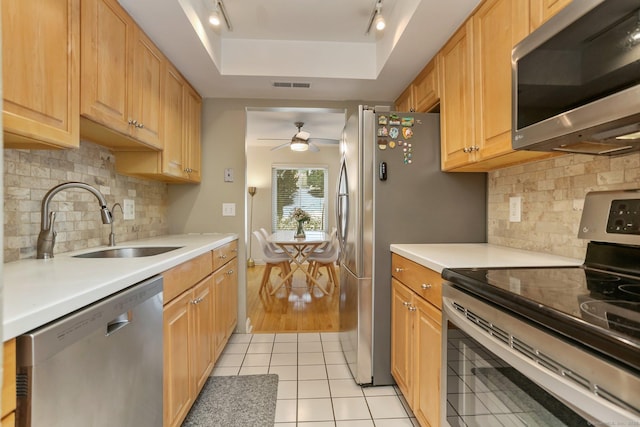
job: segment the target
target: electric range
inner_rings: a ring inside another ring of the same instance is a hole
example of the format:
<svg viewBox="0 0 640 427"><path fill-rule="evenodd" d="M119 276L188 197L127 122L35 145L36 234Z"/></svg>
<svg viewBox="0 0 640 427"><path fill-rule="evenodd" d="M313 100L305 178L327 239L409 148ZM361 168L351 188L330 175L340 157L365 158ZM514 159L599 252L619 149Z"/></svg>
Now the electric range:
<svg viewBox="0 0 640 427"><path fill-rule="evenodd" d="M593 192L586 196L578 237L589 240L584 264L578 267L476 268L444 269L442 276L447 282L443 290L443 312L451 324L444 330L469 329L468 338L482 346L494 340L499 344L495 352L501 354L500 344L528 362L502 360L495 366L518 366L520 372L549 392L558 394L557 399L579 414L586 423L640 422L640 190ZM547 423L538 420L535 425L565 425L557 420ZM573 384L562 393L556 392L566 386L563 381ZM551 372L557 376L557 382L547 379ZM580 398L568 397L575 391ZM625 415L619 415L615 409L620 409ZM554 416L551 409L547 416ZM510 355L502 353L508 359Z"/></svg>

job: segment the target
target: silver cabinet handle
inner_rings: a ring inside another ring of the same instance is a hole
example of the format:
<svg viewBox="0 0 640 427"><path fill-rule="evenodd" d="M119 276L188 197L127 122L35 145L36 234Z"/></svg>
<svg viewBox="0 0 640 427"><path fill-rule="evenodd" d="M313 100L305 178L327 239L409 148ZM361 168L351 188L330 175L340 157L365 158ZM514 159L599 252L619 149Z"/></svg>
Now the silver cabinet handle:
<svg viewBox="0 0 640 427"><path fill-rule="evenodd" d="M417 308L413 306L409 306L408 309L411 312L413 312L417 310Z"/></svg>
<svg viewBox="0 0 640 427"><path fill-rule="evenodd" d="M469 147L465 147L464 149L463 147L463 152L466 153L470 153L472 151Z"/></svg>
<svg viewBox="0 0 640 427"><path fill-rule="evenodd" d="M228 273L225 274L232 275L234 272L234 270L232 269L226 272Z"/></svg>
<svg viewBox="0 0 640 427"><path fill-rule="evenodd" d="M129 125L133 125L136 126L137 122L137 121L133 119L129 119L128 122Z"/></svg>
<svg viewBox="0 0 640 427"><path fill-rule="evenodd" d="M134 125L136 126L136 127L141 129L144 128L144 124L140 123L138 123Z"/></svg>
<svg viewBox="0 0 640 427"><path fill-rule="evenodd" d="M200 303L204 300L204 297L199 297L197 298L191 302L192 304L196 305Z"/></svg>
<svg viewBox="0 0 640 427"><path fill-rule="evenodd" d="M421 286L422 289L425 290L433 288L431 284L427 284L423 283Z"/></svg>
<svg viewBox="0 0 640 427"><path fill-rule="evenodd" d="M395 270L395 272L399 273L404 271L405 270L404 268L396 267Z"/></svg>
<svg viewBox="0 0 640 427"><path fill-rule="evenodd" d="M405 301L403 303L404 306L408 306L411 304L409 302Z"/></svg>
<svg viewBox="0 0 640 427"><path fill-rule="evenodd" d="M223 254L218 257L221 259L226 259L227 257L227 255L225 254Z"/></svg>

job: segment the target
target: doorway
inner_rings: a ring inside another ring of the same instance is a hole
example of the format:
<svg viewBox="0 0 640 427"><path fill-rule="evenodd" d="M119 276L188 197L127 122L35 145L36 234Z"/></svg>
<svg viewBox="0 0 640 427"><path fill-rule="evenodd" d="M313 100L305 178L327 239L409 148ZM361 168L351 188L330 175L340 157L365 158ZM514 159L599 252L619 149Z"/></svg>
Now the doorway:
<svg viewBox="0 0 640 427"><path fill-rule="evenodd" d="M303 271L295 271L289 286L284 286L272 293L270 288L261 290L265 266L265 256L252 232L263 228L267 235L289 226L292 209L302 207L313 216L313 228L330 233L335 226L334 204L336 184L340 161L340 147L337 141L341 139L346 117L346 109L318 108L249 108L245 109L247 116L246 147L247 193L247 218L246 222L247 248L247 310L248 324L253 332L336 332L339 327L339 283L327 294L316 287L309 286ZM312 144L306 151L295 151L291 146L298 134ZM280 282L282 268L271 269L268 282L275 285ZM330 274L322 268L317 280L322 285L329 287ZM287 191L282 180L280 193L277 184L279 171L288 171Z"/></svg>

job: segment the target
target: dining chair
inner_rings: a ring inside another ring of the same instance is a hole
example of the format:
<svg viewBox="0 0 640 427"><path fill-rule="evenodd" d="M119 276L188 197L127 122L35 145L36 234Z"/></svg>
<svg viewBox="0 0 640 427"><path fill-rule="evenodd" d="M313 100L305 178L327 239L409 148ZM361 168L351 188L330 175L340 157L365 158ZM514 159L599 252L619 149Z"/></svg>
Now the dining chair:
<svg viewBox="0 0 640 427"><path fill-rule="evenodd" d="M337 235L333 234L331 239L324 250L316 252L314 251L308 258L311 268L311 275L316 279L320 273L319 269L324 267L327 271L327 285L326 292L330 294L334 288L339 285L337 274L335 268L335 264L338 258L339 250L339 244L337 240ZM311 283L311 289L315 284L316 283Z"/></svg>
<svg viewBox="0 0 640 427"><path fill-rule="evenodd" d="M259 246L263 253L263 258L265 262L265 270L264 270L259 290L260 293L270 282L270 276L273 268L276 267L280 269L280 276L283 277L289 273L291 268L289 263L290 257L286 254L282 252L278 253L272 250L269 245L269 242L265 239L260 231L256 230L253 233L258 242ZM290 277L287 281L287 287L291 288L292 281ZM268 292L272 292L270 288Z"/></svg>
<svg viewBox="0 0 640 427"><path fill-rule="evenodd" d="M268 247L274 252L278 254L280 254L284 253L284 249L280 248L274 244L268 241L269 237L269 233L268 232L265 228L261 227L260 229L259 227L259 231L263 237Z"/></svg>

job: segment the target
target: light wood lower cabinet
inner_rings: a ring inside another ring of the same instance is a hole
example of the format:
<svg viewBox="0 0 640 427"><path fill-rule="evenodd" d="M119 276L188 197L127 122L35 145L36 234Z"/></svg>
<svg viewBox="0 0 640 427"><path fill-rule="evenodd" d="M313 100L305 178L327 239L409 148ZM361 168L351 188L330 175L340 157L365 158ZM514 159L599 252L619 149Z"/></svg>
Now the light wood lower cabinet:
<svg viewBox="0 0 640 427"><path fill-rule="evenodd" d="M392 317L391 372L405 398L421 426L440 427L441 354L441 285L438 273L428 269L394 254L392 260Z"/></svg>
<svg viewBox="0 0 640 427"><path fill-rule="evenodd" d="M214 355L217 360L237 324L237 300L238 296L237 289L237 259L233 259L214 272L215 313L214 340Z"/></svg>
<svg viewBox="0 0 640 427"><path fill-rule="evenodd" d="M16 340L12 339L4 343L3 348L3 372L1 418L1 427L11 427L15 426L16 394Z"/></svg>
<svg viewBox="0 0 640 427"><path fill-rule="evenodd" d="M163 425L167 427L180 426L207 380L213 368L215 361L226 344L237 323L237 260L233 248L237 248L237 241L233 241L213 251L203 254L164 273L163 349L164 353L164 404ZM233 257L221 266L214 273L214 253L233 253Z"/></svg>

